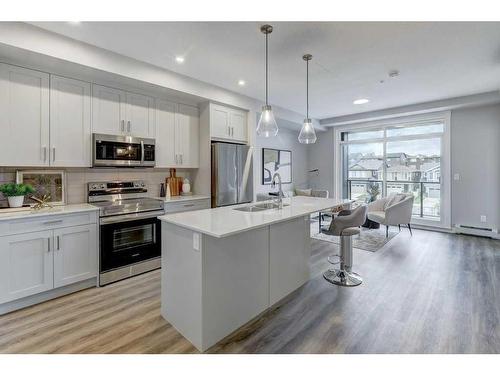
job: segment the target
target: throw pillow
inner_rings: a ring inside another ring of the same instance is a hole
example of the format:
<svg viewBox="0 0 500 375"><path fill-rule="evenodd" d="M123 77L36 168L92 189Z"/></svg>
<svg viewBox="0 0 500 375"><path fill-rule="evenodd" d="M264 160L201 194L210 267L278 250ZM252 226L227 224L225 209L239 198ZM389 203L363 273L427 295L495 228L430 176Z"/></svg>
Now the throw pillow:
<svg viewBox="0 0 500 375"><path fill-rule="evenodd" d="M396 194L391 194L388 199L384 207L384 210L391 206L392 206L400 202L406 198L406 194L398 193Z"/></svg>

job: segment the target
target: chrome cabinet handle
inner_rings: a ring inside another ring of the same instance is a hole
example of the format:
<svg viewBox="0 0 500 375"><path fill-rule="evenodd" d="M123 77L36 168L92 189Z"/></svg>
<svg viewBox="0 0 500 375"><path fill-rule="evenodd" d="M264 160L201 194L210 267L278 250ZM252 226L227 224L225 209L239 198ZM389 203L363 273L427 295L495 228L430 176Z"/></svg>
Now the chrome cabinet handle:
<svg viewBox="0 0 500 375"><path fill-rule="evenodd" d="M180 154L180 164L183 164L183 154Z"/></svg>
<svg viewBox="0 0 500 375"><path fill-rule="evenodd" d="M54 146L52 150L53 152L52 151L53 157L53 162L55 162L56 156L56 149Z"/></svg>
<svg viewBox="0 0 500 375"><path fill-rule="evenodd" d="M47 238L47 249L48 251L46 252L50 253L50 238L51 237Z"/></svg>
<svg viewBox="0 0 500 375"><path fill-rule="evenodd" d="M43 153L44 157L43 155L43 160L44 162L47 161L47 148L45 145L43 148Z"/></svg>
<svg viewBox="0 0 500 375"><path fill-rule="evenodd" d="M60 248L60 236L57 236L57 249L59 252Z"/></svg>
<svg viewBox="0 0 500 375"><path fill-rule="evenodd" d="M129 120L127 123L127 127L129 134L131 131L131 123Z"/></svg>
<svg viewBox="0 0 500 375"><path fill-rule="evenodd" d="M179 155L175 154L175 163L178 164L178 156Z"/></svg>
<svg viewBox="0 0 500 375"><path fill-rule="evenodd" d="M232 127L228 126L228 135L231 136L231 128Z"/></svg>
<svg viewBox="0 0 500 375"><path fill-rule="evenodd" d="M121 120L121 131L124 132L125 130L125 124L124 120Z"/></svg>
<svg viewBox="0 0 500 375"><path fill-rule="evenodd" d="M183 207L192 207L196 205L193 204L184 204Z"/></svg>
<svg viewBox="0 0 500 375"><path fill-rule="evenodd" d="M234 127L231 127L231 136L234 136Z"/></svg>
<svg viewBox="0 0 500 375"><path fill-rule="evenodd" d="M55 221L50 221L42 223L45 225L48 225L61 223L64 221L62 220L53 220Z"/></svg>

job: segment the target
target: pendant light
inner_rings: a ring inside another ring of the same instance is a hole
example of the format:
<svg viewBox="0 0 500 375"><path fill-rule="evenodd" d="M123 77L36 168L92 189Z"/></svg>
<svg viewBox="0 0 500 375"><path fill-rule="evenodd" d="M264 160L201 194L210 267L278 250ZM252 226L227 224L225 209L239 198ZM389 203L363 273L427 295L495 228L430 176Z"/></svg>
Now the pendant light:
<svg viewBox="0 0 500 375"><path fill-rule="evenodd" d="M301 129L298 137L299 143L304 144L311 144L315 143L317 139L316 135L312 121L309 117L309 112L308 114L309 106L309 91L308 93L309 85L309 62L312 58L312 55L308 54L304 54L302 59L306 61L306 118L305 118Z"/></svg>
<svg viewBox="0 0 500 375"><path fill-rule="evenodd" d="M268 101L268 38L269 34L273 31L273 27L267 24L260 27L260 31L265 34L266 42L266 48L265 57L266 55L265 65L266 79L265 77L266 87L266 91L265 95L266 99L265 104L262 108L262 112L258 123L256 132L258 136L268 137L272 137L277 135L278 131L278 126L274 117L271 106Z"/></svg>

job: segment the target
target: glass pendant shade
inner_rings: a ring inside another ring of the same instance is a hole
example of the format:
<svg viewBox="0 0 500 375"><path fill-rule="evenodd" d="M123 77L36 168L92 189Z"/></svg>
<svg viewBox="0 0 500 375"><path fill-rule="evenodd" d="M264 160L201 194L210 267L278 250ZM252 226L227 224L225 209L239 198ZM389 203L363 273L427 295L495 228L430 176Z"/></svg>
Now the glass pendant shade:
<svg viewBox="0 0 500 375"><path fill-rule="evenodd" d="M266 137L272 137L277 135L278 131L278 126L275 119L272 109L270 105L264 105L262 108L262 112L259 120L256 132L259 136Z"/></svg>
<svg viewBox="0 0 500 375"><path fill-rule="evenodd" d="M311 119L305 119L304 121L298 137L299 143L304 144L310 144L315 143L317 139L314 127Z"/></svg>
<svg viewBox="0 0 500 375"><path fill-rule="evenodd" d="M305 118L301 129L298 138L299 143L304 144L311 144L315 143L317 139L314 127L312 121L309 117L309 61L312 59L312 55L308 54L303 55L303 60L306 61L306 118Z"/></svg>

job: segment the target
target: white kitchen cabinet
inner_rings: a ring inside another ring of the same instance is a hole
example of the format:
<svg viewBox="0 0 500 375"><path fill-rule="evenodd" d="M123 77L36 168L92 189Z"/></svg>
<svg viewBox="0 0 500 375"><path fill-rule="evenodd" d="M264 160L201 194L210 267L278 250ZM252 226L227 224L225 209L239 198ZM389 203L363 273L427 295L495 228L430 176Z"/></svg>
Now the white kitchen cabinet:
<svg viewBox="0 0 500 375"><path fill-rule="evenodd" d="M181 104L172 103L162 99L157 99L157 123L156 150L157 154L156 167L184 168L197 168L199 165L199 113L197 107Z"/></svg>
<svg viewBox="0 0 500 375"><path fill-rule="evenodd" d="M94 84L92 88L93 103L92 108L92 119L93 117L92 130L95 133L110 134L122 134L126 132L126 115L127 109L126 94L124 91Z"/></svg>
<svg viewBox="0 0 500 375"><path fill-rule="evenodd" d="M76 204L76 211L72 212L70 207L67 214L59 214L35 216L28 214L26 217L0 220L0 315L8 312L69 293L96 285L98 270L98 211L92 208L81 212L81 206Z"/></svg>
<svg viewBox="0 0 500 375"><path fill-rule="evenodd" d="M60 167L91 167L91 87L90 83L72 79L51 75L50 80L50 165Z"/></svg>
<svg viewBox="0 0 500 375"><path fill-rule="evenodd" d="M154 98L144 95L138 94L94 84L93 87L93 132L105 134L123 134L140 137L154 137L155 131Z"/></svg>
<svg viewBox="0 0 500 375"><path fill-rule="evenodd" d="M242 111L236 111L232 110L230 113L230 118L231 134L232 138L236 141L243 142L247 143L247 114Z"/></svg>
<svg viewBox="0 0 500 375"><path fill-rule="evenodd" d="M0 237L0 304L46 291L53 288L53 259L52 252L53 248L52 233L51 229L45 231Z"/></svg>
<svg viewBox="0 0 500 375"><path fill-rule="evenodd" d="M211 138L216 139L231 141L239 143L247 143L248 139L247 132L247 113L244 111L212 103L210 106L210 126Z"/></svg>
<svg viewBox="0 0 500 375"><path fill-rule="evenodd" d="M54 286L55 288L71 284L97 276L97 234L95 225L84 225L82 226L71 227L54 230Z"/></svg>
<svg viewBox="0 0 500 375"><path fill-rule="evenodd" d="M126 92L127 101L126 132L134 136L147 138L152 137L154 138L155 132L155 107L154 98L144 95Z"/></svg>
<svg viewBox="0 0 500 375"><path fill-rule="evenodd" d="M178 166L186 168L197 168L199 165L199 112L197 107L181 104L179 104L177 113L176 114L176 152L178 160Z"/></svg>
<svg viewBox="0 0 500 375"><path fill-rule="evenodd" d="M176 143L175 137L176 121L175 115L177 104L161 99L157 99L156 102L157 106L156 137L156 146L155 150L156 154L156 167L163 168L177 167L176 150L175 151Z"/></svg>
<svg viewBox="0 0 500 375"><path fill-rule="evenodd" d="M0 63L0 111L1 115L0 124L0 165L11 166L49 166L49 74L37 71Z"/></svg>
<svg viewBox="0 0 500 375"><path fill-rule="evenodd" d="M211 138L218 138L223 139L230 138L229 113L229 109L224 107L215 105L211 105L210 112L210 118Z"/></svg>

